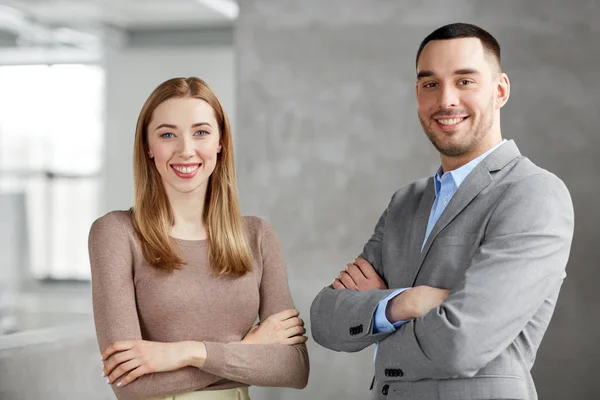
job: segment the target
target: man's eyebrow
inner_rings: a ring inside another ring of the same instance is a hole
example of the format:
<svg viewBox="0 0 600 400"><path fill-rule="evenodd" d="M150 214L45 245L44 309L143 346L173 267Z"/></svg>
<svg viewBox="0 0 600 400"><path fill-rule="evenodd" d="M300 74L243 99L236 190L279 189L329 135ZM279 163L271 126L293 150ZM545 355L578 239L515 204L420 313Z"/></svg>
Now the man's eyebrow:
<svg viewBox="0 0 600 400"><path fill-rule="evenodd" d="M464 68L454 71L454 75L477 75L481 73L477 70L472 68ZM422 70L417 74L417 78L418 80L424 78L434 76L435 74L433 71L429 70Z"/></svg>
<svg viewBox="0 0 600 400"><path fill-rule="evenodd" d="M456 70L454 73L454 75L467 75L480 74L480 72L475 69L471 68L464 68L462 69Z"/></svg>
<svg viewBox="0 0 600 400"><path fill-rule="evenodd" d="M421 70L423 71L419 71L417 75L417 79L421 79L426 77L430 77L434 75L433 71L427 70Z"/></svg>

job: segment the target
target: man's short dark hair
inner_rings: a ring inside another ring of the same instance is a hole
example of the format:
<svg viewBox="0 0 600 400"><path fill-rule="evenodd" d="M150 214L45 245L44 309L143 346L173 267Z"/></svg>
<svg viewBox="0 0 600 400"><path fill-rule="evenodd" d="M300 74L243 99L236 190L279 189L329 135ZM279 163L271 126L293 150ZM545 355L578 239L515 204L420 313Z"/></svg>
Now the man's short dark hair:
<svg viewBox="0 0 600 400"><path fill-rule="evenodd" d="M501 70L501 52L499 43L490 33L475 25L464 23L455 23L443 26L430 33L420 44L416 57L416 65L418 65L419 58L424 48L430 41L437 40L445 40L461 38L469 38L471 37L478 38L481 42L486 53L495 57L499 67Z"/></svg>

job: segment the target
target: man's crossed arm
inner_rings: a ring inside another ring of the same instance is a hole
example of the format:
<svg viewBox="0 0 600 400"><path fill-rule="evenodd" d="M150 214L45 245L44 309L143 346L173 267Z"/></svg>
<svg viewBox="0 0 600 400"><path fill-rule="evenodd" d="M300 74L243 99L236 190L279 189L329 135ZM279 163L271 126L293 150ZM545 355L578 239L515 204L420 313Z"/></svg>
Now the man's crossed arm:
<svg viewBox="0 0 600 400"><path fill-rule="evenodd" d="M411 320L420 316L432 309L440 305L450 294L449 290L431 287L423 285L412 288L408 288L390 300L387 304L385 314L388 321L392 324L401 321ZM337 278L334 280L332 285L334 289L348 289L357 291L378 290L387 290L388 288L386 284L378 274L370 263L361 257L354 259L353 263L346 264L346 269L341 271Z"/></svg>
<svg viewBox="0 0 600 400"><path fill-rule="evenodd" d="M385 289L367 265L358 259L342 273L334 283L320 292L311 305L311 331L316 342L335 351L355 352L379 342L378 356L396 355L376 364L376 368L400 368L404 371L402 380L443 379L459 376L473 376L513 343L524 330L530 332L524 340L543 335L551 316L565 273L573 232L573 210L568 191L556 177L545 174L529 176L512 185L494 209L487 223L485 238L471 257L465 273L453 284L451 293L428 287L409 288L390 300L386 308L386 315L391 323L404 320L409 320L396 330L376 333L374 315L381 300L394 293L399 289ZM362 252L383 280L382 247L387 210L380 219L371 238ZM528 343L536 351L540 340Z"/></svg>

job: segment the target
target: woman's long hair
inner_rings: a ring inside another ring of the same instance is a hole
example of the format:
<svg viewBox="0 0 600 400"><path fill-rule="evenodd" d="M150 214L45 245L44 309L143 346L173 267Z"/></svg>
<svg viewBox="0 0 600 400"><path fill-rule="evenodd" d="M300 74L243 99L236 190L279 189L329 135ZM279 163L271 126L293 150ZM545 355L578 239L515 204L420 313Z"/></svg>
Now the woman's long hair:
<svg viewBox="0 0 600 400"><path fill-rule="evenodd" d="M133 218L136 231L140 239L143 256L148 263L157 268L170 271L180 268L185 262L178 252L173 239L169 235L170 229L174 223L174 215L160 175L153 161L150 157L147 131L154 111L160 104L169 99L190 97L204 100L213 108L219 129L221 150L217 155L216 166L208 181L203 214L203 221L207 230L209 262L215 274L241 276L253 268L246 236L246 229L240 213L235 175L233 148L229 121L217 97L203 80L194 77L170 79L159 85L151 94L143 106L137 122L134 146L134 199Z"/></svg>

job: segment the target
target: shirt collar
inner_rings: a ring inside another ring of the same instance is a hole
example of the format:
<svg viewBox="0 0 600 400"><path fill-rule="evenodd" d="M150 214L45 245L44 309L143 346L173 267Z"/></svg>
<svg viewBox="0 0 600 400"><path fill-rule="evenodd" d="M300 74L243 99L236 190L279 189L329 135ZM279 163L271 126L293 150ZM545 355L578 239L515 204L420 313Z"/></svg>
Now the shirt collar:
<svg viewBox="0 0 600 400"><path fill-rule="evenodd" d="M485 158L491 153L507 141L505 138L500 143L490 149L476 158L472 160L468 163L452 171L450 171L442 175L442 167L440 166L434 175L435 191L436 196L438 195L441 188L442 178L444 176L449 175L456 187L457 190L472 170Z"/></svg>

